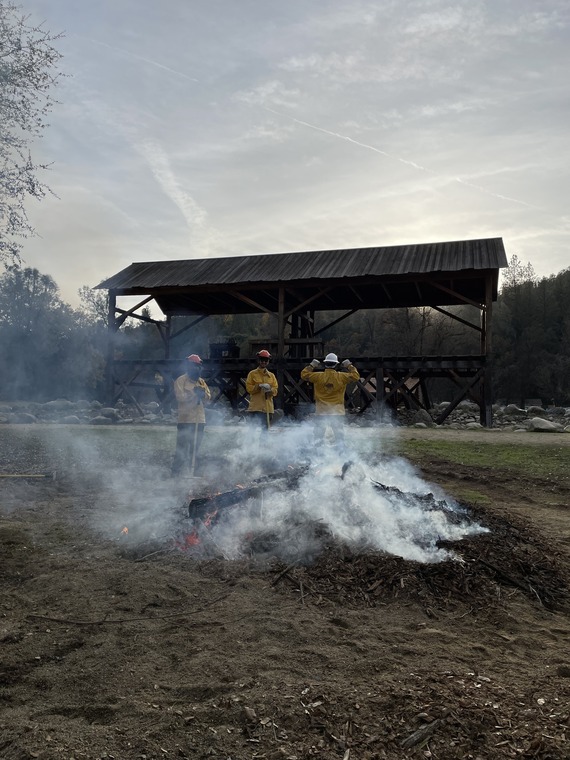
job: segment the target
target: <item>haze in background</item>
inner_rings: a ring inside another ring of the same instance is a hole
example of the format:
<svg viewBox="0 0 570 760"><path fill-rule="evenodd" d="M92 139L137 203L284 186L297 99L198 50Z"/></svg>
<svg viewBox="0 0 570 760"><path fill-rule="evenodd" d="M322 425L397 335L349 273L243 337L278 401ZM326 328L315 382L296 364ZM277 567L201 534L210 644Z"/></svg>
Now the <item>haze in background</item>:
<svg viewBox="0 0 570 760"><path fill-rule="evenodd" d="M46 181L58 196L30 206L30 217L41 237L25 243L24 262L54 276L65 299L74 305L80 285L93 285L134 261L397 244L503 236L508 254L531 261L539 277L567 267L570 220L567 204L570 174L567 129L570 118L567 77L570 61L570 7L565 0L447 2L443 0L292 0L288 2L217 0L206 2L128 0L79 3L74 0L25 0L25 9L54 32L62 30L63 69L70 75L54 93L59 100L36 156L53 164Z"/></svg>

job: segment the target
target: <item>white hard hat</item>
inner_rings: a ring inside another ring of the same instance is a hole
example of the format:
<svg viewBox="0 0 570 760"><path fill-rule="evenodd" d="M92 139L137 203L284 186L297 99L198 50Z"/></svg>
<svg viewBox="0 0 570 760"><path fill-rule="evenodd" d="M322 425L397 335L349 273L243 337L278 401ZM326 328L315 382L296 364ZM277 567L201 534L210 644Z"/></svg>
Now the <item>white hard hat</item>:
<svg viewBox="0 0 570 760"><path fill-rule="evenodd" d="M331 364L335 365L339 363L339 360L336 354L332 353L330 353L325 357L324 362L326 366L327 364Z"/></svg>

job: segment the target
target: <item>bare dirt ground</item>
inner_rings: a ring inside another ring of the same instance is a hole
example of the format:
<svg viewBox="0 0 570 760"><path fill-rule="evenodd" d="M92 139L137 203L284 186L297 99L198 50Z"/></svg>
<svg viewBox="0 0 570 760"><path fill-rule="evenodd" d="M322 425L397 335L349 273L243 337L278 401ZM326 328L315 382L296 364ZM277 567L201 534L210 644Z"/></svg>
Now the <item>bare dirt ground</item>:
<svg viewBox="0 0 570 760"><path fill-rule="evenodd" d="M240 760L420 758L535 758L557 760L570 757L570 477L507 476L505 471L434 460L420 462L424 478L452 495L472 486L481 497L468 507L491 531L460 542L462 561L425 565L382 554L358 553L333 541L310 566L257 560L192 559L167 536L141 542L138 501L164 504L164 510L182 510L185 490L160 479L172 441L136 451L139 470L124 469L120 488L115 484L116 455L94 459L83 454L78 441L41 439L21 428L15 434L0 430L0 474L38 474L57 466L57 479L0 478L0 757L6 760L208 758ZM522 444L530 435L406 430L400 436L441 436L448 440ZM533 437L543 456L550 446L570 446L570 435ZM130 515L129 533L121 532L126 515Z"/></svg>

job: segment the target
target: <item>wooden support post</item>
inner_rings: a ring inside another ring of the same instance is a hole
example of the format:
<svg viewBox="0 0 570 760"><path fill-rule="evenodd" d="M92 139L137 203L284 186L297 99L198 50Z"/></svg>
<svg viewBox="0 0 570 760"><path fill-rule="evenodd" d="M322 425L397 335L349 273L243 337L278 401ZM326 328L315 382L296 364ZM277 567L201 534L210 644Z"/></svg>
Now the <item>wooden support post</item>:
<svg viewBox="0 0 570 760"><path fill-rule="evenodd" d="M386 410L385 397L384 374L384 370L382 365L376 368L376 418L379 422L384 420Z"/></svg>
<svg viewBox="0 0 570 760"><path fill-rule="evenodd" d="M492 403L492 355L491 334L492 312L492 299L493 287L492 274L487 274L486 281L485 308L482 311L481 353L483 354L485 363L485 369L482 380L481 387L481 392L480 421L483 426L491 428L493 426Z"/></svg>
<svg viewBox="0 0 570 760"><path fill-rule="evenodd" d="M116 310L116 291L110 290L108 294L107 335L107 351L105 371L105 403L111 404L114 394L114 361L115 335L117 331Z"/></svg>
<svg viewBox="0 0 570 760"><path fill-rule="evenodd" d="M276 373L279 388L276 400L278 408L283 409L284 391L283 387L285 376L284 370L285 368L285 361L284 357L285 349L285 330L286 326L285 309L285 288L281 285L278 292L278 349Z"/></svg>

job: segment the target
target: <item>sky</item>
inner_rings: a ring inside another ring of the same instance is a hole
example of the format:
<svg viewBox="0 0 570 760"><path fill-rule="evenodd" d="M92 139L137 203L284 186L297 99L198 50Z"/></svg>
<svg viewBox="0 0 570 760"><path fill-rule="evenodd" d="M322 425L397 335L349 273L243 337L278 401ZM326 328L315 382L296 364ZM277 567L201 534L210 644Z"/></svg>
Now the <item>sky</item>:
<svg viewBox="0 0 570 760"><path fill-rule="evenodd" d="M66 76L52 93L58 100L42 139L31 147L34 158L52 164L44 178L55 195L29 205L29 216L39 235L25 242L23 261L56 279L64 299L75 306L79 286L93 286L133 262L405 244L502 236L508 257L516 255L542 278L570 267L570 84L570 3L566 0L249 0L19 0L24 10L51 31L65 34L55 45L64 54L60 66Z"/></svg>

